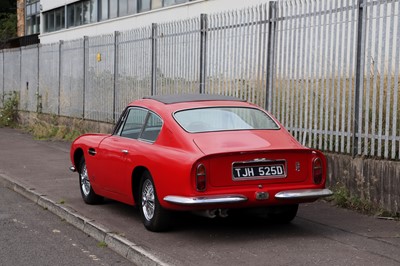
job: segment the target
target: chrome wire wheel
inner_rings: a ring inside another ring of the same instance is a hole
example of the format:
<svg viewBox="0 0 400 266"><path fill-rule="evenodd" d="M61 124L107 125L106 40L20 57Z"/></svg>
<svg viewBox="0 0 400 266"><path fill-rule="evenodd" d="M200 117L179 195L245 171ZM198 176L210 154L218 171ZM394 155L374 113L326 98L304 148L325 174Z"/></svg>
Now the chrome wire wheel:
<svg viewBox="0 0 400 266"><path fill-rule="evenodd" d="M80 179L81 187L83 193L85 197L89 196L90 190L91 192L91 187L90 183L86 166L86 164L83 164L80 175Z"/></svg>
<svg viewBox="0 0 400 266"><path fill-rule="evenodd" d="M84 201L88 204L96 204L100 203L103 199L103 197L96 194L90 182L87 168L86 164L85 159L83 156L80 161L79 168L79 185L81 194Z"/></svg>
<svg viewBox="0 0 400 266"><path fill-rule="evenodd" d="M142 191L142 211L145 218L149 221L154 217L155 209L155 196L154 187L152 183L149 179L147 179L143 182Z"/></svg>

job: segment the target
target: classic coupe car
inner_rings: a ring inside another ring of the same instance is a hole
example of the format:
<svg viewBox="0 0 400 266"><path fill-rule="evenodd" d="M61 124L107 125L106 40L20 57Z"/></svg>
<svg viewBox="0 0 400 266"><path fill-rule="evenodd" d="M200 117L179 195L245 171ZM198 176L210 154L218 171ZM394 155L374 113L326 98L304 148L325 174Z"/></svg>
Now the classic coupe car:
<svg viewBox="0 0 400 266"><path fill-rule="evenodd" d="M112 134L88 134L78 137L71 146L70 156L72 163L71 170L79 173L80 190L84 201L89 204L99 203L104 197L139 207L144 226L151 231L162 231L169 228L174 211L192 211L212 218L217 216L226 217L231 209L241 209L256 208L264 210L272 220L279 222L289 222L295 218L299 203L311 202L321 197L331 196L332 192L325 188L326 174L326 159L321 152L301 146L282 125L271 115L257 106L234 97L215 95L199 94L197 95L168 95L149 97L131 102L123 112Z"/></svg>

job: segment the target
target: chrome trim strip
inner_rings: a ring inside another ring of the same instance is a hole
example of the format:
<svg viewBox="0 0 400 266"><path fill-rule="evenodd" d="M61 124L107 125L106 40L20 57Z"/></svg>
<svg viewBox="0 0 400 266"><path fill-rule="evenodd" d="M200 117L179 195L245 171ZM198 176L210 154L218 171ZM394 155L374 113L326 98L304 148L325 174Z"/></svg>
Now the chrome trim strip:
<svg viewBox="0 0 400 266"><path fill-rule="evenodd" d="M219 204L236 203L243 202L247 201L247 197L246 197L242 195L222 195L191 197L186 197L170 195L165 197L164 196L164 200L170 203L178 204L183 205L194 205L215 204Z"/></svg>
<svg viewBox="0 0 400 266"><path fill-rule="evenodd" d="M301 190L291 190L278 192L275 196L275 198L280 199L303 199L314 198L327 197L333 195L332 191L328 189L305 189Z"/></svg>

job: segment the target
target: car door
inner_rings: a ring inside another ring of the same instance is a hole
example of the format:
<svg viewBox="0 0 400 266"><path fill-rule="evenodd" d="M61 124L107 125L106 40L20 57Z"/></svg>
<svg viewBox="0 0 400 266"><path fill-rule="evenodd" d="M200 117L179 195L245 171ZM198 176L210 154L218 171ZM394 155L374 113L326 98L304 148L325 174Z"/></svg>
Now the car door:
<svg viewBox="0 0 400 266"><path fill-rule="evenodd" d="M100 143L98 151L100 170L101 174L99 178L98 182L102 184L103 188L110 192L124 196L131 195L131 178L133 163L132 161L138 153L137 149L138 139L143 130L144 125L146 121L148 110L141 108L131 107L125 114L124 121L119 124L119 128L115 131L113 135L105 139Z"/></svg>

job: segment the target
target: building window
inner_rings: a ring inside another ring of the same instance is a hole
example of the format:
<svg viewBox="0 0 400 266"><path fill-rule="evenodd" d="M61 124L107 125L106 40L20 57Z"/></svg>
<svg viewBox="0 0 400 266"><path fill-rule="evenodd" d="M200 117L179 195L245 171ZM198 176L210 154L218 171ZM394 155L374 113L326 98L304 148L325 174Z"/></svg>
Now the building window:
<svg viewBox="0 0 400 266"><path fill-rule="evenodd" d="M43 13L44 23L44 32L50 32L78 26L114 18L147 11L154 9L171 6L187 2L193 1L195 0L83 0ZM26 30L29 35L30 32L34 33L39 32L39 19L40 7L39 0L27 0L26 11Z"/></svg>
<svg viewBox="0 0 400 266"><path fill-rule="evenodd" d="M108 19L108 0L99 0L100 2L100 20L104 20Z"/></svg>
<svg viewBox="0 0 400 266"><path fill-rule="evenodd" d="M163 7L163 1L161 0L152 0L151 9L157 9Z"/></svg>
<svg viewBox="0 0 400 266"><path fill-rule="evenodd" d="M109 19L118 17L118 6L119 0L109 0Z"/></svg>
<svg viewBox="0 0 400 266"><path fill-rule="evenodd" d="M138 11L140 12L149 11L151 8L151 0L138 0L139 4L138 2Z"/></svg>
<svg viewBox="0 0 400 266"><path fill-rule="evenodd" d="M25 20L26 22L26 26L25 30L27 35L35 34L40 32L40 5L39 0L27 0L25 8L26 12L26 16Z"/></svg>
<svg viewBox="0 0 400 266"><path fill-rule="evenodd" d="M128 15L128 2L130 1L126 0L120 0L119 3L119 16L123 16Z"/></svg>
<svg viewBox="0 0 400 266"><path fill-rule="evenodd" d="M87 0L85 1L78 2L68 5L67 8L67 18L68 18L67 22L68 28L87 24L95 22L97 22L97 12L98 10L97 1L93 0Z"/></svg>
<svg viewBox="0 0 400 266"><path fill-rule="evenodd" d="M50 32L58 30L65 28L65 11L64 7L62 7L43 13L44 23L44 32Z"/></svg>
<svg viewBox="0 0 400 266"><path fill-rule="evenodd" d="M97 22L98 20L98 9L97 0L91 0L90 3L90 23Z"/></svg>
<svg viewBox="0 0 400 266"><path fill-rule="evenodd" d="M55 19L55 23L54 28L55 30L59 30L65 28L65 13L63 8L59 9L54 12Z"/></svg>
<svg viewBox="0 0 400 266"><path fill-rule="evenodd" d="M137 0L128 0L128 14L134 14L138 12L137 10L139 9L137 9L138 7L137 8L138 3L137 5Z"/></svg>

